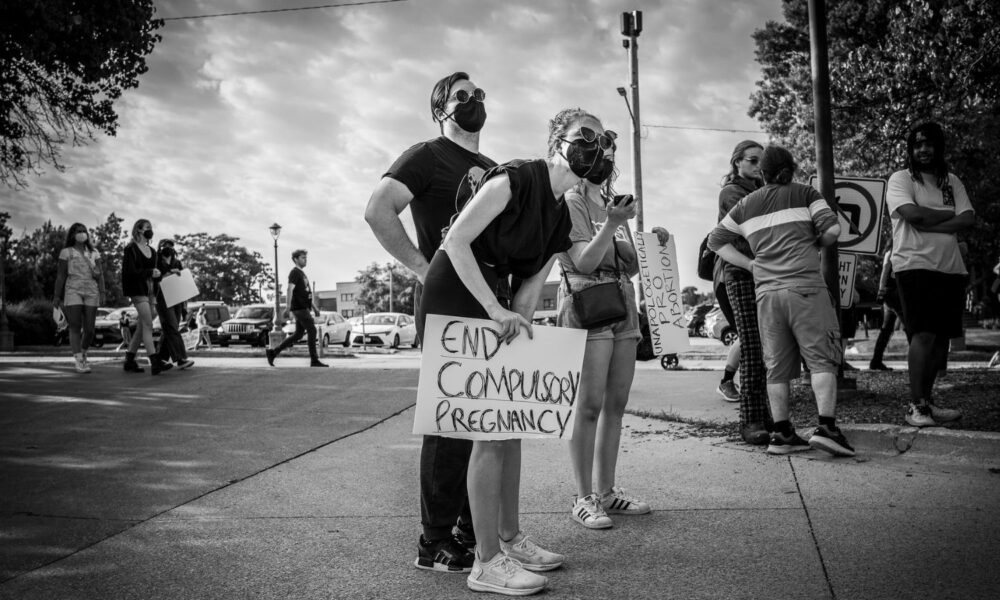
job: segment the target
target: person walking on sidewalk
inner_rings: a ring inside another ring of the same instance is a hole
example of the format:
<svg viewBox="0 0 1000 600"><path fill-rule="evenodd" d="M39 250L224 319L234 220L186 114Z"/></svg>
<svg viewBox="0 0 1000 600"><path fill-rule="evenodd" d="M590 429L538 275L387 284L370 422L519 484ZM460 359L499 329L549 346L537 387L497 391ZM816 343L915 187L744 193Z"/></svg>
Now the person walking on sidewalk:
<svg viewBox="0 0 1000 600"><path fill-rule="evenodd" d="M317 349L317 331L313 316L319 317L320 312L316 304L309 280L302 269L306 267L308 259L308 252L303 249L298 249L292 252L292 260L295 266L289 273L286 294L288 305L283 314L282 322L287 318L289 311L295 317L295 329L294 334L283 341L276 349L265 349L268 365L274 366L274 361L280 353L302 339L304 335L308 334L308 349L310 356L310 367L329 367L319 360Z"/></svg>
<svg viewBox="0 0 1000 600"><path fill-rule="evenodd" d="M892 271L891 256L892 250L891 243L884 255L876 301L882 304L883 317L880 330L873 348L872 357L869 364L870 370L890 371L894 370L884 364L883 359L885 350L896 328L897 320L902 321L899 315L901 310L898 290L895 277Z"/></svg>
<svg viewBox="0 0 1000 600"><path fill-rule="evenodd" d="M435 253L441 244L443 233L456 211L456 197L470 178L478 182L487 169L496 166L495 162L479 152L480 133L486 120L485 92L474 85L466 72L455 72L435 83L430 96L430 112L441 133L440 137L416 144L408 149L389 167L370 198L364 216L379 242L391 255L416 274L418 282L413 296L420 340L424 338L421 306L424 279ZM467 490L467 473L472 444L471 440L425 435L422 440L420 459L420 500L422 532L417 543L418 552L414 564L417 568L447 573L469 573L474 563L472 548L476 543ZM417 241L416 246L406 232L399 216L408 206L412 215Z"/></svg>
<svg viewBox="0 0 1000 600"><path fill-rule="evenodd" d="M105 299L105 285L101 255L92 245L87 227L80 223L74 223L69 229L64 247L59 253L58 268L53 305L64 310L68 327L68 334L76 371L80 373L88 373L92 370L88 363L87 352L93 340L97 310Z"/></svg>
<svg viewBox="0 0 1000 600"><path fill-rule="evenodd" d="M173 367L168 363L162 362L156 350L153 334L153 311L151 300L154 296L153 280L161 275L157 267L157 252L148 245L154 234L151 223L145 219L139 219L134 224L131 234L131 241L124 250L121 277L123 294L130 299L137 312L136 328L130 340L123 369L128 372L144 372L143 368L138 365L136 357L140 343L144 346L150 362L152 376Z"/></svg>
<svg viewBox="0 0 1000 600"><path fill-rule="evenodd" d="M732 400L734 392L740 408L740 434L745 443L756 445L767 444L772 421L768 406L767 379L758 321L754 279L749 271L718 256L714 276L716 297L727 320L737 328L739 344L736 348L739 357L740 385L738 392L732 382L735 371L729 359L718 391L728 400ZM764 146L751 140L745 140L736 145L730 159L730 170L726 175L720 192L718 222L722 221L739 201L762 186L759 163ZM738 237L732 245L743 255L753 257L750 247L744 238Z"/></svg>
<svg viewBox="0 0 1000 600"><path fill-rule="evenodd" d="M767 392L774 423L767 450L770 454L789 454L814 447L838 456L854 456L854 451L835 422L837 379L843 352L833 298L822 276L818 247L834 244L841 232L837 217L815 188L792 181L797 166L788 150L778 146L768 146L761 155L760 166L766 186L741 199L710 235L708 245L727 261L751 272L754 277L764 360L767 367ZM800 356L809 368L819 416L819 426L807 443L798 436L789 420L790 380L800 375ZM747 240L754 258L741 253L732 244L741 236Z"/></svg>
<svg viewBox="0 0 1000 600"><path fill-rule="evenodd" d="M935 406L932 396L934 381L945 367L950 339L961 336L967 272L956 234L975 225L975 216L970 199L961 180L949 171L945 156L945 135L938 123L928 122L915 127L907 137L907 168L893 173L888 180L886 199L893 228L892 268L895 273L901 302L903 319L910 341L907 360L909 369L910 401L905 417L907 423L917 428L960 419L961 411Z"/></svg>
<svg viewBox="0 0 1000 600"><path fill-rule="evenodd" d="M565 283L561 286L557 326L584 329L572 300L572 293L602 283L617 282L625 297L626 316L620 322L588 329L573 436L568 445L577 490L570 517L590 530L613 527L609 514L642 515L650 512L649 504L628 494L616 484L616 466L620 444L622 418L628 401L635 370L637 340L641 338L632 277L638 273L638 260L627 223L637 213L633 196L615 196L612 187L614 160L613 146L604 155L605 166L593 176L594 182L585 180L566 193L564 198L572 219L570 237L573 247L557 256ZM661 244L666 244L670 234L662 228L654 228ZM613 131L604 131L612 140L616 137Z"/></svg>
<svg viewBox="0 0 1000 600"><path fill-rule="evenodd" d="M159 284L165 277L178 276L183 268L181 261L177 258L173 240L165 239L159 242L157 249L157 268L161 273L160 277L153 279L154 283L156 302L155 308L160 320L161 328L161 338L159 355L162 362L172 361L182 370L189 368L195 363L188 358L185 344L180 332L180 324L182 320L183 303L168 307Z"/></svg>
<svg viewBox="0 0 1000 600"><path fill-rule="evenodd" d="M194 316L194 325L198 331L199 339L196 345L196 349L198 349L203 345L208 349L212 349L211 334L208 321L207 320L205 306L200 306Z"/></svg>

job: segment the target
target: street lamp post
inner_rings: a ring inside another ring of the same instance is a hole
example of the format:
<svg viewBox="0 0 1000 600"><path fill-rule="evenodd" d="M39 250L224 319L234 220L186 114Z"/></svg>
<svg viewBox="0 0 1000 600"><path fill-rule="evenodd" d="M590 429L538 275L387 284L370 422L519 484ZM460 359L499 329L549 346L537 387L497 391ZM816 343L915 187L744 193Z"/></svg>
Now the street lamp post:
<svg viewBox="0 0 1000 600"><path fill-rule="evenodd" d="M637 54L638 45L637 40L642 30L642 12L637 10L629 12L623 12L621 16L621 33L624 37L623 46L628 50L630 66L629 77L629 86L632 98L630 109L632 124L632 168L635 203L637 212L636 217L636 227L639 232L644 230L643 208L644 204L641 173L641 128L639 94L638 59Z"/></svg>
<svg viewBox="0 0 1000 600"><path fill-rule="evenodd" d="M282 340L283 336L283 332L279 324L280 318L280 293L278 267L278 240L282 227L275 222L269 229L274 242L274 263L275 267L274 300L274 326L271 331L269 337L269 344L271 349L275 349Z"/></svg>

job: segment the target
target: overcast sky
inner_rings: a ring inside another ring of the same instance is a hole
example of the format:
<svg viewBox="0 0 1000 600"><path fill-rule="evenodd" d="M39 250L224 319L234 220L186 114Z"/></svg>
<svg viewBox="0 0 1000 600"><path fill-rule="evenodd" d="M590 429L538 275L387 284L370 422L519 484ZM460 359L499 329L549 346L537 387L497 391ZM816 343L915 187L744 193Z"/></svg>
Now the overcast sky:
<svg viewBox="0 0 1000 600"><path fill-rule="evenodd" d="M321 291L350 279L369 263L390 261L363 220L363 208L382 173L406 147L439 134L429 112L429 94L436 79L462 69L486 92L488 117L481 139L481 151L497 161L544 156L548 121L560 108L582 106L621 134L618 190L632 191L628 111L616 88L627 85L629 64L618 25L621 11L643 10L643 29L638 44L646 230L660 224L676 235L682 284L710 288L694 274L698 244L715 223L719 184L734 144L747 137L766 144L766 134L653 127L658 125L759 131L759 125L747 115L748 99L760 75L751 34L768 20L781 20L781 0L408 0L403 2L268 14L170 21L160 30L163 39L148 59L149 70L118 104L119 134L64 153L67 172L32 177L27 190L2 190L1 208L11 213L15 236L50 219L57 224L103 222L112 211L125 218L127 228L138 218L152 219L157 238L200 231L231 234L272 262L274 249L267 227L277 221L283 228L279 243L282 280L293 248L310 249L309 274ZM334 0L157 0L157 15L162 18L324 4Z"/></svg>

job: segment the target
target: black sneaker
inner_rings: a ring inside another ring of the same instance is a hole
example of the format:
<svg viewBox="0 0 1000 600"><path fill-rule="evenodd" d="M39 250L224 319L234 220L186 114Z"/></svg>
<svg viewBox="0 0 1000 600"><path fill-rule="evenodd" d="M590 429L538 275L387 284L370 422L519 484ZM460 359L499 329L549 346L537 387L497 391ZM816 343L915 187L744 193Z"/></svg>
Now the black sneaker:
<svg viewBox="0 0 1000 600"><path fill-rule="evenodd" d="M275 351L269 348L265 349L267 361L270 366L274 366L274 362L276 355Z"/></svg>
<svg viewBox="0 0 1000 600"><path fill-rule="evenodd" d="M780 455L784 455L811 450L810 445L793 431L790 435L786 435L776 431L771 433L770 442L766 450L768 454Z"/></svg>
<svg viewBox="0 0 1000 600"><path fill-rule="evenodd" d="M413 565L419 569L430 570L451 573L467 573L471 572L475 557L474 553L462 545L453 535L441 540L429 542L421 535L418 544L418 556Z"/></svg>
<svg viewBox="0 0 1000 600"><path fill-rule="evenodd" d="M819 425L808 442L811 447L825 451L836 456L843 456L850 457L855 456L855 450L850 446L842 432L838 428L832 431L823 425Z"/></svg>
<svg viewBox="0 0 1000 600"><path fill-rule="evenodd" d="M766 445L769 441L769 434L765 422L754 422L741 426L740 434L744 442L751 445Z"/></svg>
<svg viewBox="0 0 1000 600"><path fill-rule="evenodd" d="M326 367L330 366L326 364L316 359L317 360L312 360L310 363L310 367Z"/></svg>
<svg viewBox="0 0 1000 600"><path fill-rule="evenodd" d="M879 362L872 361L869 365L869 369L875 371L891 371L895 370L882 363L884 362L878 361Z"/></svg>

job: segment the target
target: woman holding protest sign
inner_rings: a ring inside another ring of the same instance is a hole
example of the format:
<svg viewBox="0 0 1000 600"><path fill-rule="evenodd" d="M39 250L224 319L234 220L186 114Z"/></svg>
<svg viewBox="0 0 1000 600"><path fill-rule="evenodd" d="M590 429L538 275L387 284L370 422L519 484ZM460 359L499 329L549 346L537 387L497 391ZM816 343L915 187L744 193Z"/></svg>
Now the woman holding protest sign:
<svg viewBox="0 0 1000 600"><path fill-rule="evenodd" d="M161 327L161 346L159 352L160 360L164 362L173 360L181 370L194 366L194 362L188 358L183 338L180 332L180 324L182 320L182 304L167 307L160 283L167 277L179 276L183 267L182 263L177 257L173 239L164 239L159 242L157 252L157 267L161 274L159 278L154 278L154 283L156 290L156 311L160 319Z"/></svg>
<svg viewBox="0 0 1000 600"><path fill-rule="evenodd" d="M648 504L628 494L614 483L620 441L621 425L635 371L636 345L641 336L632 279L639 271L637 255L627 223L637 213L632 195L614 195L613 176L604 179L583 181L566 194L565 198L572 220L571 247L558 257L563 276L557 326L588 330L573 436L568 445L578 492L570 515L574 520L591 529L609 528L614 525L608 514L645 514L651 512ZM618 314L588 320L581 293L588 289L610 284L622 291L610 303L623 305ZM613 147L604 156L605 165L600 171L615 173ZM660 244L667 244L670 235L664 228L653 228Z"/></svg>
<svg viewBox="0 0 1000 600"><path fill-rule="evenodd" d="M613 137L605 132L599 120L579 108L560 111L549 123L548 158L512 161L487 171L471 200L462 209L432 261L426 276L421 315L438 314L494 320L499 326L502 340L508 343L523 332L532 337L531 318L543 286L558 253L570 248L571 217L562 195L586 177L600 182L611 174L602 172L604 152L613 148ZM520 438L494 441L474 441L468 472L468 491L477 543L473 568L466 582L471 589L508 595L525 595L538 592L546 587L548 579L534 572L551 570L562 565L564 556L542 549L520 531L518 507L521 457ZM519 282L509 310L495 295L497 282L511 275Z"/></svg>

